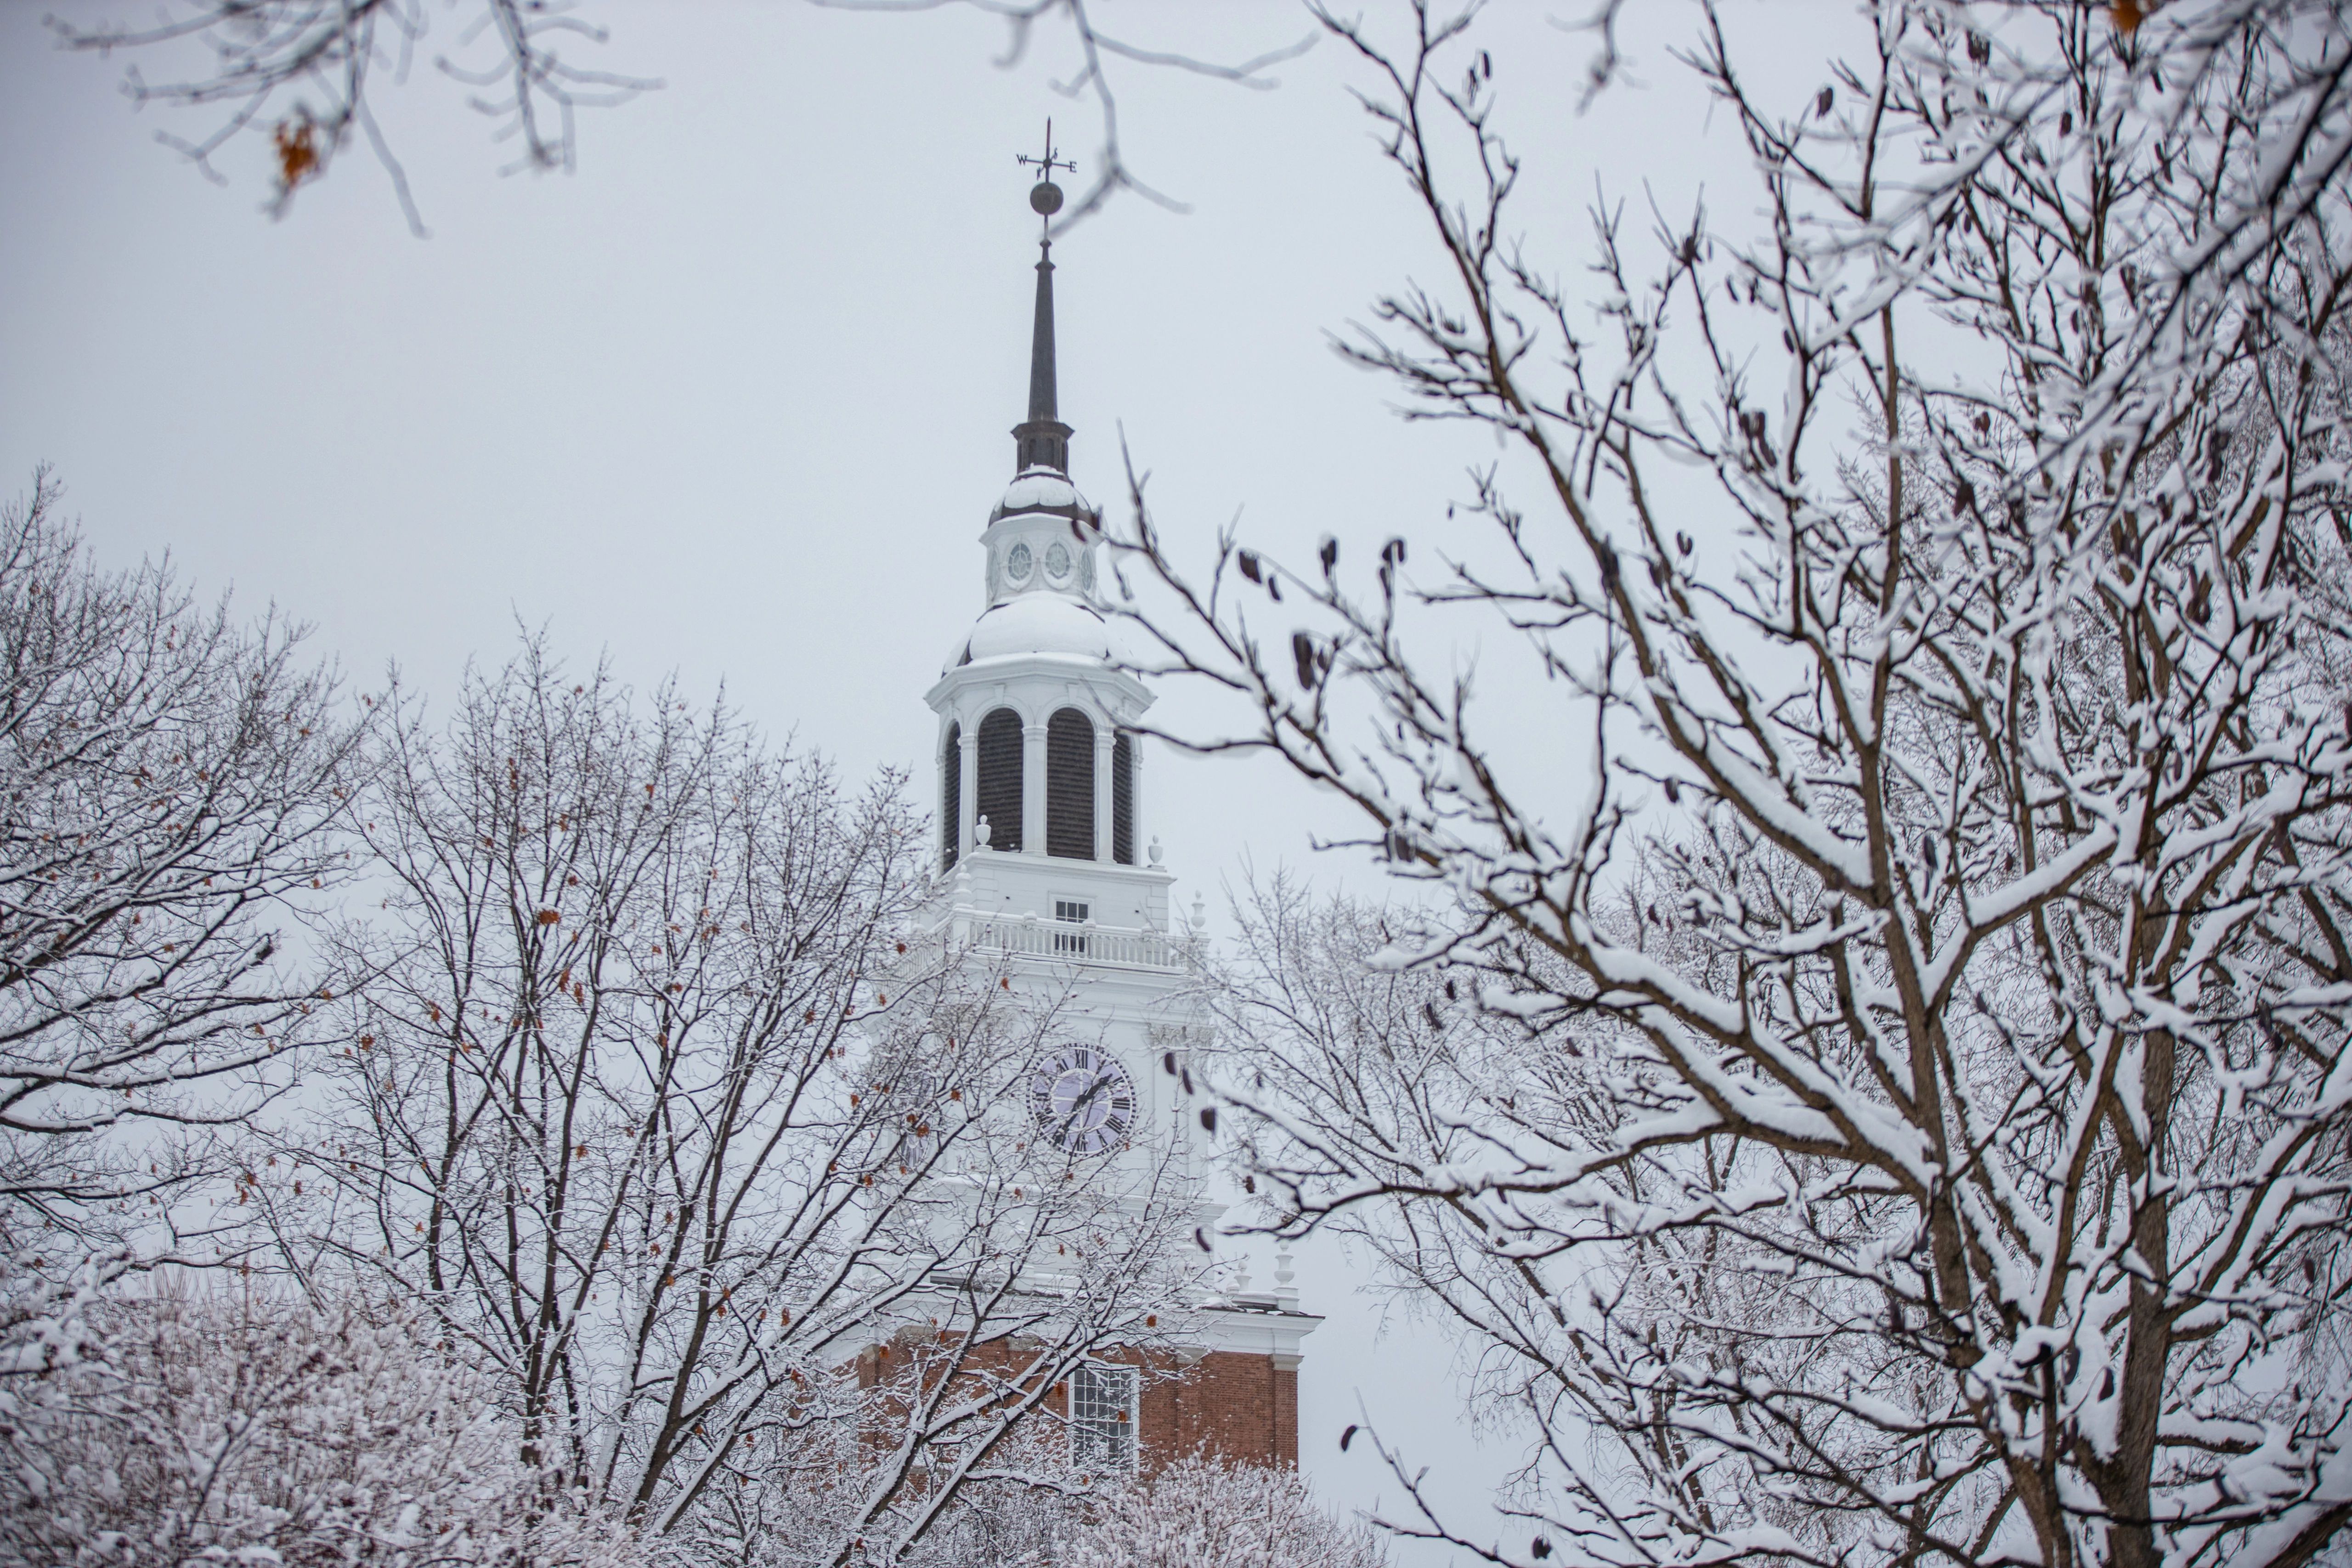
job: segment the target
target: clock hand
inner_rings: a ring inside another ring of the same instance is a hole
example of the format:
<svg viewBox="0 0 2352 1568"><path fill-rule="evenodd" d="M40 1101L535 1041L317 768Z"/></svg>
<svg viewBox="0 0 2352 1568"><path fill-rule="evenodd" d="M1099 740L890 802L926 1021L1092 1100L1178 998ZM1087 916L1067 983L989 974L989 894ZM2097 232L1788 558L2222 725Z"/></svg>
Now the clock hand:
<svg viewBox="0 0 2352 1568"><path fill-rule="evenodd" d="M1061 1131L1066 1148L1069 1132L1089 1133L1094 1130L1092 1122L1081 1119L1087 1116L1089 1108L1105 1085L1102 1075L1088 1076L1084 1087L1071 1099L1069 1111L1062 1120Z"/></svg>

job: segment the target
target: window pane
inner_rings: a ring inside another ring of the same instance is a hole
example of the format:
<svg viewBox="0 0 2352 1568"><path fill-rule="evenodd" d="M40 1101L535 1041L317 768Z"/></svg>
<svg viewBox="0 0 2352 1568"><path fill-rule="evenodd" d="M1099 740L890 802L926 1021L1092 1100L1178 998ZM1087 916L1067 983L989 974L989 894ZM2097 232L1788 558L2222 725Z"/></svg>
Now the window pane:
<svg viewBox="0 0 2352 1568"><path fill-rule="evenodd" d="M1054 901L1056 923L1084 924L1089 918L1090 906L1087 902L1058 899ZM1084 932L1057 932L1054 935L1054 949L1057 953L1085 954L1087 949L1087 937Z"/></svg>
<svg viewBox="0 0 2352 1568"><path fill-rule="evenodd" d="M1077 1369L1072 1380L1072 1424L1074 1458L1081 1464L1123 1471L1134 1469L1137 1450L1136 1431L1138 1373L1129 1368L1087 1366Z"/></svg>

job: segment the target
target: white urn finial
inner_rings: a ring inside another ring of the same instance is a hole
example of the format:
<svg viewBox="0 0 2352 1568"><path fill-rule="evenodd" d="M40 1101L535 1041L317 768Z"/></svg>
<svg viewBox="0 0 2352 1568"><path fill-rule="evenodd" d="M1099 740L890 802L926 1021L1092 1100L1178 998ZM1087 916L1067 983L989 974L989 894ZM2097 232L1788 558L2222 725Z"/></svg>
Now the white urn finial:
<svg viewBox="0 0 2352 1568"><path fill-rule="evenodd" d="M1150 865L1155 868L1160 867L1163 859L1163 849L1160 842L1156 836L1150 841L1147 852Z"/></svg>
<svg viewBox="0 0 2352 1568"><path fill-rule="evenodd" d="M992 830L987 816L983 815L978 817L973 829L975 847L983 849L989 848L992 834Z"/></svg>

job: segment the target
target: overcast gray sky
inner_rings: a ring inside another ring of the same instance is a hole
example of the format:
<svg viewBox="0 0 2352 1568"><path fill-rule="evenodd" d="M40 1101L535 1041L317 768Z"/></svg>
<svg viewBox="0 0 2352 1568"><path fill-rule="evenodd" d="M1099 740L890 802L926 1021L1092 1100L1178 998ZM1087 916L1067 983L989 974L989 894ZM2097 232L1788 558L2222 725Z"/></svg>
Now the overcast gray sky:
<svg viewBox="0 0 2352 1568"><path fill-rule="evenodd" d="M446 692L467 661L503 659L520 623L643 685L674 670L693 694L725 686L747 717L866 771L927 756L934 723L920 697L982 603L978 532L1010 472L1010 426L1023 415L1034 227L1013 153L1034 152L1045 116L1091 174L1098 122L1052 89L1072 63L1058 34L1017 68L997 69L1002 25L963 9L894 16L828 12L786 0L587 5L613 37L583 62L662 79L658 92L582 117L575 175L501 177L510 154L429 60L455 44L445 11L408 82L376 100L432 236L412 237L384 175L355 147L278 223L266 218L267 147L251 137L222 155L217 188L152 138L210 129L194 118L130 110L117 62L56 52L42 16L144 21L149 5L0 6L0 492L17 494L47 459L105 563L169 551L199 585L295 614L362 687L397 660L416 686ZM1081 488L1117 504L1122 427L1170 534L1205 542L1238 512L1261 543L1309 549L1318 534L1438 542L1465 467L1488 449L1464 429L1401 425L1381 382L1341 364L1326 342L1409 274L1437 280L1438 258L1347 92L1361 68L1328 40L1260 92L1129 67L1118 75L1129 161L1190 213L1123 198L1056 247L1061 402ZM1521 217L1571 277L1594 189L1679 210L1711 170L1738 205L1738 152L1665 47L1696 24L1686 6L1634 7L1629 79L1580 117L1576 98L1592 42L1509 0L1486 19L1498 84L1533 180ZM1509 1447L1470 1447L1454 1416L1444 1333L1401 1325L1387 1337L1336 1258L1317 1258L1300 1279L1308 1309L1332 1314L1302 1370L1302 1457L1327 1498L1369 1506L1382 1489L1374 1460L1335 1446L1360 1397L1453 1500L1483 1496ZM1307 847L1355 826L1265 765L1159 757L1147 805L1171 868L1215 904L1246 859L1374 885ZM1306 36L1311 21L1289 5L1103 5L1107 24L1150 45L1237 59ZM1796 99L1821 84L1822 34L1851 23L1841 0L1787 0L1743 15ZM1197 699L1170 696L1177 725L1216 723Z"/></svg>

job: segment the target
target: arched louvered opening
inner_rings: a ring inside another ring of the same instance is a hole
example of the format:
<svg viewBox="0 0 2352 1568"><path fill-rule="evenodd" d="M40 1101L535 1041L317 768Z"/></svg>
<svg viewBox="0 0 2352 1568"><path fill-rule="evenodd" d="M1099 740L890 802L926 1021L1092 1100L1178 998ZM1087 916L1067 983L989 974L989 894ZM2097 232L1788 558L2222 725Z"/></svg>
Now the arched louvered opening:
<svg viewBox="0 0 2352 1568"><path fill-rule="evenodd" d="M1134 738L1128 732L1118 733L1112 752L1112 858L1117 864L1132 865L1136 864L1134 807L1134 769L1136 758Z"/></svg>
<svg viewBox="0 0 2352 1568"><path fill-rule="evenodd" d="M1012 710L999 709L984 717L977 732L977 815L986 818L991 829L990 848L1015 852L1022 848L1023 735L1020 719Z"/></svg>
<svg viewBox="0 0 2352 1568"><path fill-rule="evenodd" d="M947 732L941 759L940 815L942 847L942 869L951 869L959 859L961 812L961 724L951 722Z"/></svg>
<svg viewBox="0 0 2352 1568"><path fill-rule="evenodd" d="M1095 731L1086 715L1073 708L1056 711L1048 723L1046 791L1047 853L1056 857L1090 859L1095 857Z"/></svg>

